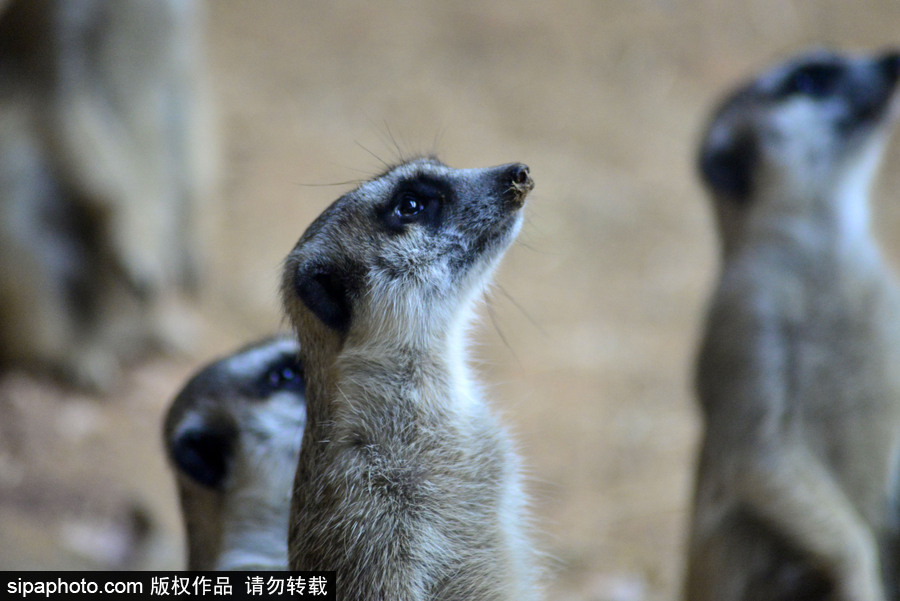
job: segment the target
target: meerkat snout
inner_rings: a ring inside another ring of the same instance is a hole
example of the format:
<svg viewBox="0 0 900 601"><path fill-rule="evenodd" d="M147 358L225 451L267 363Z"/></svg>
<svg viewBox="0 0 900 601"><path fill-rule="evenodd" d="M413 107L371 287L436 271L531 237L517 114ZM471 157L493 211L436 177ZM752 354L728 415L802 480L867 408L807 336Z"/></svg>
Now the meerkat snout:
<svg viewBox="0 0 900 601"><path fill-rule="evenodd" d="M173 401L165 419L164 440L168 455L175 472L187 537L188 568L193 570L228 569L251 566L283 569L287 566L287 529L291 483L296 465L306 417L304 372L298 356L299 345L290 337L278 336L252 344L206 366L193 376Z"/></svg>
<svg viewBox="0 0 900 601"><path fill-rule="evenodd" d="M528 166L523 164L517 164L512 167L512 178L513 182L520 185L524 185L529 182L533 188L533 182L530 177L530 171Z"/></svg>
<svg viewBox="0 0 900 601"><path fill-rule="evenodd" d="M534 187L534 183L530 175L530 170L528 166L524 164L519 163L510 165L506 174L509 178L511 182L511 186L510 190L515 201L523 203L527 195Z"/></svg>
<svg viewBox="0 0 900 601"><path fill-rule="evenodd" d="M880 68L889 82L896 83L899 78L900 80L900 50L892 50L885 52L880 62Z"/></svg>

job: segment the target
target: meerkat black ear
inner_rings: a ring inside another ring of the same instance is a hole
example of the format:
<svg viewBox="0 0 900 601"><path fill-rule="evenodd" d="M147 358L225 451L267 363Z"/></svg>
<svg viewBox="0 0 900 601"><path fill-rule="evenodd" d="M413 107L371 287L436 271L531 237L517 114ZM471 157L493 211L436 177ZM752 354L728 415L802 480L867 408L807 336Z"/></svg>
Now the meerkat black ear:
<svg viewBox="0 0 900 601"><path fill-rule="evenodd" d="M182 472L200 484L212 488L220 488L229 474L237 440L237 432L232 424L219 427L206 426L185 431L172 441L169 451L172 459Z"/></svg>
<svg viewBox="0 0 900 601"><path fill-rule="evenodd" d="M715 193L730 197L739 202L747 201L753 190L753 172L756 167L758 154L756 140L752 134L746 132L739 135L731 136L726 140L720 140L709 142L703 146L699 159L699 166L703 179Z"/></svg>
<svg viewBox="0 0 900 601"><path fill-rule="evenodd" d="M298 271L295 280L295 290L301 300L311 312L315 315L327 326L344 334L349 329L351 318L352 308L351 299L356 289L358 280L351 270L320 266L314 269Z"/></svg>

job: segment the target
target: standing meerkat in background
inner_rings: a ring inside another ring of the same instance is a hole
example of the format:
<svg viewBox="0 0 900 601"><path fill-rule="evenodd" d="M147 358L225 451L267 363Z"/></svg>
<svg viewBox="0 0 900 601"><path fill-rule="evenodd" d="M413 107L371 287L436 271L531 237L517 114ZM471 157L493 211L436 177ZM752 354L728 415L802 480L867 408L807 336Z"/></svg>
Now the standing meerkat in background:
<svg viewBox="0 0 900 601"><path fill-rule="evenodd" d="M686 587L687 601L789 600L878 601L897 598L900 455L900 294L869 230L869 190L896 114L900 56L894 52L870 58L817 51L780 65L730 95L713 117L700 152L700 169L714 199L724 252L719 284L711 303L697 369L697 388L705 419L705 432L700 453Z"/></svg>
<svg viewBox="0 0 900 601"><path fill-rule="evenodd" d="M431 158L402 163L337 200L312 223L286 260L283 279L284 305L298 333L307 377L308 421L294 485L289 536L290 568L297 570L337 570L337 598L349 600L533 599L539 597L534 550L526 532L524 499L517 456L508 436L489 409L468 371L465 330L494 269L521 227L521 208L533 184L527 167L519 163L484 169L452 169Z"/></svg>
<svg viewBox="0 0 900 601"><path fill-rule="evenodd" d="M305 384L296 341L280 335L251 345L205 367L190 379L171 405L164 423L164 445L175 472L187 538L188 570L214 570L259 568L287 569L287 534L292 480L296 467L305 420Z"/></svg>
<svg viewBox="0 0 900 601"><path fill-rule="evenodd" d="M52 368L74 383L102 389L114 383L120 362L151 348L182 345L183 331L172 323L172 303L182 292L198 287L200 215L213 178L211 128L201 44L203 16L199 0L13 0L0 6L0 363L19 363Z"/></svg>

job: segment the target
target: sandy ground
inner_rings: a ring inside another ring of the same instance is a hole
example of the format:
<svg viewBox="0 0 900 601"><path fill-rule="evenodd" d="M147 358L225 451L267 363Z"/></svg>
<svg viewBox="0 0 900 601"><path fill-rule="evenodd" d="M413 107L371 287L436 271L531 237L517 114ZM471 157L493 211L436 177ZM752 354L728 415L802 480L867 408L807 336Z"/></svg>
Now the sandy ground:
<svg viewBox="0 0 900 601"><path fill-rule="evenodd" d="M784 0L699 1L669 0L522 2L310 2L216 0L209 8L208 43L221 127L222 180L210 217L212 228L207 284L195 309L197 345L190 357L152 361L135 367L112 395L101 399L68 392L23 374L7 374L0 390L0 568L179 568L183 560L177 507L160 445L160 415L187 375L201 362L282 325L276 297L278 265L310 220L355 180L374 174L402 156L434 152L453 167L475 167L519 160L530 164L536 184L520 240L507 255L477 334L479 371L516 436L529 469L534 512L553 570L551 598L608 601L674 599L679 587L697 422L690 386L690 368L703 307L716 268L716 240L704 197L692 173L696 135L713 101L732 84L779 58L814 44L871 51L900 41L900 4L893 0L791 2ZM891 205L900 185L900 144L894 143L880 182L876 216L889 254L900 258L900 208Z"/></svg>

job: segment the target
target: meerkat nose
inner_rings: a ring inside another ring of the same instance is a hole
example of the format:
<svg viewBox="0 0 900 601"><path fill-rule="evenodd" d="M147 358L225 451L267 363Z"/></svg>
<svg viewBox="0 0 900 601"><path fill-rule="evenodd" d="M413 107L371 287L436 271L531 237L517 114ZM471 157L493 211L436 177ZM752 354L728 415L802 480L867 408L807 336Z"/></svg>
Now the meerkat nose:
<svg viewBox="0 0 900 601"><path fill-rule="evenodd" d="M530 175L530 170L528 166L522 163L515 163L499 167L499 183L507 189L504 192L504 198L514 207L520 208L524 203L527 195L534 187L534 182Z"/></svg>
<svg viewBox="0 0 900 601"><path fill-rule="evenodd" d="M512 193L524 200L524 196L534 188L534 182L530 175L530 170L528 166L522 163L512 163L502 168L501 175L501 180L509 183Z"/></svg>
<svg viewBox="0 0 900 601"><path fill-rule="evenodd" d="M522 163L518 163L510 166L508 173L508 175L512 183L519 185L526 185L530 179L530 170L528 166Z"/></svg>
<svg viewBox="0 0 900 601"><path fill-rule="evenodd" d="M884 54L879 61L879 65L882 71L892 82L896 82L900 76L900 52L893 50Z"/></svg>

